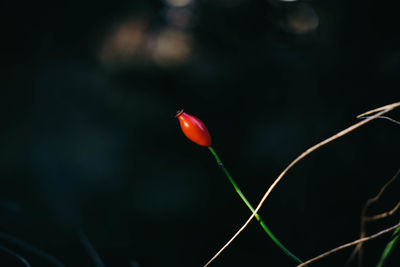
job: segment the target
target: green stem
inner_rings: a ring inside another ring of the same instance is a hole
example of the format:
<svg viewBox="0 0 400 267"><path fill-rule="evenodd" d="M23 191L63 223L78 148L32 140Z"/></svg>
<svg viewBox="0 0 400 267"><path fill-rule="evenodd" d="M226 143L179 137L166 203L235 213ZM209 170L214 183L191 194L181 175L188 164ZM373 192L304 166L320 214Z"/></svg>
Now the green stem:
<svg viewBox="0 0 400 267"><path fill-rule="evenodd" d="M393 251L396 245L400 238L400 228L397 228L394 232L392 236L392 240L387 244L376 267L383 267L385 264L387 260Z"/></svg>
<svg viewBox="0 0 400 267"><path fill-rule="evenodd" d="M213 148L211 146L209 147L208 147L212 154L215 158L219 167L220 167L231 183L235 189L236 191L245 203L252 213L254 213L254 209L241 191L237 184L235 182L230 174L224 166L222 162ZM273 234L268 228L258 214L255 214L255 217L267 234L277 245L283 252L295 261L300 264L304 263L288 250L283 245Z"/></svg>

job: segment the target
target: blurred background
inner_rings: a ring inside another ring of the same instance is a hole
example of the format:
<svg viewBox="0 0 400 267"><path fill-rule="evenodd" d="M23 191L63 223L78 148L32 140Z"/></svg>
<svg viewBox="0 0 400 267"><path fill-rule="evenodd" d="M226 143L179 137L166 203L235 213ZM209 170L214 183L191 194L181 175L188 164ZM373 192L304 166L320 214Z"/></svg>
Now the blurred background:
<svg viewBox="0 0 400 267"><path fill-rule="evenodd" d="M23 241L50 254L67 266L95 266L84 241L86 235L106 266L203 266L247 219L250 213L217 166L208 150L189 141L182 133L174 116L180 108L204 121L212 136L214 147L248 199L256 204L280 172L298 155L309 147L356 122L356 114L400 100L400 39L397 10L388 4L368 1L192 0L136 0L94 1L64 2L9 1L3 5L2 50L0 166L0 245L21 255L34 266L53 266L50 262L18 244ZM377 120L316 152L296 166L275 189L259 213L278 239L300 258L305 260L344 243L359 238L361 210L367 199L374 196L399 168L400 126L385 120ZM278 249L254 221L211 266L295 266L293 262ZM369 211L370 215L390 210L399 200L400 181L396 181ZM363 266L374 266L391 235L366 243ZM318 262L314 266L343 266L351 253L350 248ZM367 233L371 234L397 223L400 217L398 212L392 217L368 224ZM0 266L24 266L3 249L0 253ZM399 255L393 254L389 267L400 263ZM388 114L398 121L400 111Z"/></svg>

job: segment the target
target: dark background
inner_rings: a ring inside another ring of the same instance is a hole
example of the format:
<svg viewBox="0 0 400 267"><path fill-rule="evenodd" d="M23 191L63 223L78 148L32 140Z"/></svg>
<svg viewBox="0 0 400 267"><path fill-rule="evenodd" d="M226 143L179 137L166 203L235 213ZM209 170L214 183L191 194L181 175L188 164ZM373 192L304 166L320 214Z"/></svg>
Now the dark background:
<svg viewBox="0 0 400 267"><path fill-rule="evenodd" d="M250 201L256 204L280 172L298 155L309 147L356 122L356 115L373 108L399 101L400 63L400 36L398 28L398 10L387 2L365 1L344 1L212 0L118 1L7 2L2 9L2 48L0 173L0 244L23 256L34 266L52 266L42 258L11 241L10 235L45 251L57 258L67 266L93 266L92 261L80 238L78 229L82 229L107 266L202 266L239 228L250 214L218 167L207 149L190 142L180 131L174 112L181 109L202 119L212 135L214 147ZM400 127L385 120L377 120L319 150L300 163L284 178L259 212L274 234L299 257L305 260L344 243L358 238L360 214L365 201L376 194L382 185L394 175L399 167ZM276 247L254 221L211 266L294 266L293 262ZM374 266L391 235L366 243L363 266ZM371 208L370 215L391 209L399 199L400 181L390 187L380 202ZM348 249L320 261L314 266L343 266L352 250ZM367 232L371 234L396 223L400 217L398 213L391 218L368 224ZM11 266L14 258L0 250L0 266ZM399 253L394 253L388 266L397 266L400 262ZM400 112L394 111L389 116L399 120Z"/></svg>

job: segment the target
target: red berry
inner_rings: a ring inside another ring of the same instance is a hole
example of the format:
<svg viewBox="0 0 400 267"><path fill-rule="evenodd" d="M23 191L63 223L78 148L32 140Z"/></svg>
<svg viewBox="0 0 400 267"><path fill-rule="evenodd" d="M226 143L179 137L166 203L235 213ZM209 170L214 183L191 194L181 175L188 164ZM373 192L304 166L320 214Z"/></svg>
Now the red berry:
<svg viewBox="0 0 400 267"><path fill-rule="evenodd" d="M203 122L199 119L186 113L182 110L178 112L176 116L179 120L181 128L184 134L192 141L202 146L210 147L211 145L211 138L209 133L206 127Z"/></svg>

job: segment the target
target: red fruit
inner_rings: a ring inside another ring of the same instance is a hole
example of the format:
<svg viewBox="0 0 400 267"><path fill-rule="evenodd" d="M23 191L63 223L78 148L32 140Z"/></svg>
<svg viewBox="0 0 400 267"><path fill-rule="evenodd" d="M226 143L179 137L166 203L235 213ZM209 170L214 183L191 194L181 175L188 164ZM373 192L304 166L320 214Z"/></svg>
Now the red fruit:
<svg viewBox="0 0 400 267"><path fill-rule="evenodd" d="M209 133L206 127L203 122L199 119L186 113L182 110L178 112L176 116L179 120L181 128L184 134L192 141L202 146L209 147L211 146L211 138Z"/></svg>

